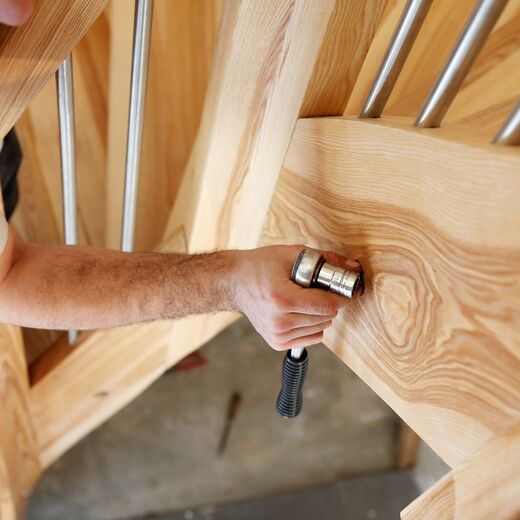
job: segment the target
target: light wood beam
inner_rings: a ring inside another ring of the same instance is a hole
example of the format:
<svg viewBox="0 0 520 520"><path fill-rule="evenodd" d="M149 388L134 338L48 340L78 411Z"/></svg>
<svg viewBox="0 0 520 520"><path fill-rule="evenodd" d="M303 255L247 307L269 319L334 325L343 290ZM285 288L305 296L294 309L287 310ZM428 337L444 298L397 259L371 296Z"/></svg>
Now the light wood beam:
<svg viewBox="0 0 520 520"><path fill-rule="evenodd" d="M34 384L31 389L33 416L38 435L41 462L45 468L56 460L82 438L114 414L143 391L170 367L206 342L236 319L236 314L222 313L216 316L200 316L177 321L172 326L172 322L158 322L98 331L80 336L78 346L68 352L52 350L57 358L46 357L33 368Z"/></svg>
<svg viewBox="0 0 520 520"><path fill-rule="evenodd" d="M399 421L395 449L395 466L399 469L406 469L414 466L416 462L421 438L403 421Z"/></svg>
<svg viewBox="0 0 520 520"><path fill-rule="evenodd" d="M26 362L22 335L20 327L0 323L0 520L23 519L28 497L42 470L36 432L33 422ZM3 214L4 208L2 196L0 191L0 214Z"/></svg>
<svg viewBox="0 0 520 520"><path fill-rule="evenodd" d="M389 119L370 121L335 118L316 118L298 121L264 229L264 243L306 243L311 246L335 250L362 261L368 279L366 293L347 308L325 334L325 343L379 394L450 466L458 466L520 415L520 319L520 213L518 209L520 151L487 144L489 139L465 128L450 127L420 131L411 127L411 120Z"/></svg>
<svg viewBox="0 0 520 520"><path fill-rule="evenodd" d="M519 492L520 478L518 470L520 463L520 425L516 426L492 439L480 452L459 467L451 471L401 512L401 520L517 520L520 516L520 496Z"/></svg>
<svg viewBox="0 0 520 520"><path fill-rule="evenodd" d="M21 331L18 327L1 324L0 329L0 513L1 520L8 520L23 517L26 503L31 490L42 470L40 460L36 433L31 415L31 407L26 366Z"/></svg>
<svg viewBox="0 0 520 520"><path fill-rule="evenodd" d="M336 115L342 115L344 110L374 37L386 5L395 0L371 0L367 2L361 2L357 0L337 0L331 17L305 95L300 112L300 117L308 117Z"/></svg>
<svg viewBox="0 0 520 520"><path fill-rule="evenodd" d="M200 128L165 234L165 240L182 228L189 252L218 248L252 247L256 245L289 140L335 5L334 1L313 2L308 0L284 1L267 0L262 2L250 1L227 2L224 9L222 27Z"/></svg>
<svg viewBox="0 0 520 520"><path fill-rule="evenodd" d="M34 2L34 11L28 22L20 27L14 28L0 25L0 69L2 73L0 84L0 139L6 134L39 91L100 13L107 2L103 0L54 0Z"/></svg>
<svg viewBox="0 0 520 520"><path fill-rule="evenodd" d="M510 0L488 39L444 119L445 124L457 121L466 123L476 127L487 125L491 134L495 134L503 121L503 115L511 109L520 91L518 87L518 75L513 72L520 69L520 0ZM429 92L474 5L474 0L461 0L457 2L434 2L427 16L383 113L385 116L394 115L415 117ZM344 115L358 115L367 96L401 13L407 0L390 0L388 4L365 59L345 110Z"/></svg>

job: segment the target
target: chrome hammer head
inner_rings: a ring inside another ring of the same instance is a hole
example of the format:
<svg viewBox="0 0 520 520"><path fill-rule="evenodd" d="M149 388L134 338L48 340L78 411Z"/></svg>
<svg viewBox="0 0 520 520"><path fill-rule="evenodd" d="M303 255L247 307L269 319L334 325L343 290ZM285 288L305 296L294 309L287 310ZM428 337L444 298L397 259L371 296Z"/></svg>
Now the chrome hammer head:
<svg viewBox="0 0 520 520"><path fill-rule="evenodd" d="M321 253L310 249L303 249L300 253L292 269L291 278L294 282L303 287L319 287L347 297L352 298L362 280L361 273L346 270L346 269L328 264Z"/></svg>

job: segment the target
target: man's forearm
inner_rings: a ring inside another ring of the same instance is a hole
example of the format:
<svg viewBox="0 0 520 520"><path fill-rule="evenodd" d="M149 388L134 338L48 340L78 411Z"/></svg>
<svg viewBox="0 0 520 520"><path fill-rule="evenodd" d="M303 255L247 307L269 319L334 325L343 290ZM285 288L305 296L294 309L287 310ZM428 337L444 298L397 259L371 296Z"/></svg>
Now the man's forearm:
<svg viewBox="0 0 520 520"><path fill-rule="evenodd" d="M44 246L24 244L22 250L18 251L8 274L0 284L0 320L31 327L62 329L86 329L110 327L151 320L175 318L193 314L232 309L236 307L234 301L234 274L236 267L236 252L230 251L193 255L161 253L130 254L90 247Z"/></svg>

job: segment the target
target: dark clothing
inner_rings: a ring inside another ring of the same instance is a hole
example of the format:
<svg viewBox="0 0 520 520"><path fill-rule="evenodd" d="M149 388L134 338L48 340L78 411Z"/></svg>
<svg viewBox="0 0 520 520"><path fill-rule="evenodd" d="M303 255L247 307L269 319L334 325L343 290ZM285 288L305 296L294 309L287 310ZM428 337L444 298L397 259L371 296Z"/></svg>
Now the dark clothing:
<svg viewBox="0 0 520 520"><path fill-rule="evenodd" d="M8 221L16 207L19 195L17 179L17 174L22 158L22 152L17 138L14 129L11 129L4 139L3 145L0 154L0 182L4 203L5 215Z"/></svg>

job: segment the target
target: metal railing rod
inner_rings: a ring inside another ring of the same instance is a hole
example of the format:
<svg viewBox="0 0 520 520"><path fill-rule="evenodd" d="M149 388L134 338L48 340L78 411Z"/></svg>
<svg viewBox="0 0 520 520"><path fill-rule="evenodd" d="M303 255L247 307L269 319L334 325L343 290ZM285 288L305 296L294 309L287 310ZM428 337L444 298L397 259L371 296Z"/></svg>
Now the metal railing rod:
<svg viewBox="0 0 520 520"><path fill-rule="evenodd" d="M359 118L376 118L380 116L393 89L406 60L410 52L425 18L432 4L432 0L408 0L394 32L390 43L360 114Z"/></svg>
<svg viewBox="0 0 520 520"><path fill-rule="evenodd" d="M415 122L415 127L438 127L457 93L462 83L496 22L508 1L509 0L479 0L464 28L452 52L422 108Z"/></svg>
<svg viewBox="0 0 520 520"><path fill-rule="evenodd" d="M520 98L515 107L495 137L492 142L496 144L513 145L520 145Z"/></svg>
<svg viewBox="0 0 520 520"><path fill-rule="evenodd" d="M60 150L62 185L64 240L67 245L77 245L77 211L76 176L75 129L74 103L73 88L73 74L72 59L70 55L63 61L56 74L60 144ZM68 332L69 345L73 345L77 339L77 331L72 330Z"/></svg>
<svg viewBox="0 0 520 520"><path fill-rule="evenodd" d="M124 195L121 246L121 251L132 251L134 247L134 238L136 214L139 171L141 152L144 115L144 108L146 91L153 6L153 0L136 0L130 93L128 129Z"/></svg>

